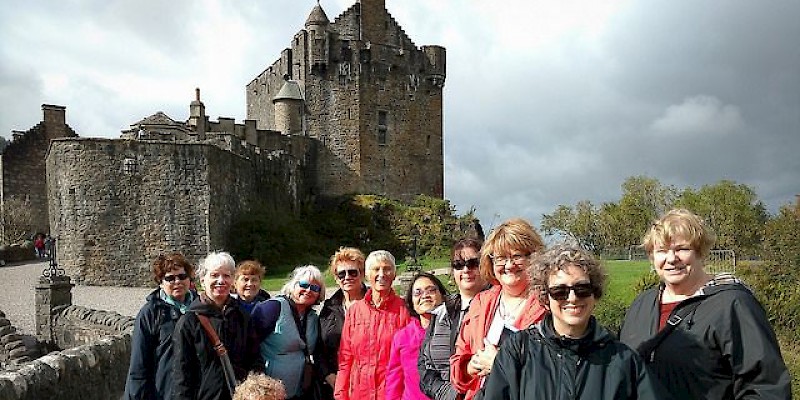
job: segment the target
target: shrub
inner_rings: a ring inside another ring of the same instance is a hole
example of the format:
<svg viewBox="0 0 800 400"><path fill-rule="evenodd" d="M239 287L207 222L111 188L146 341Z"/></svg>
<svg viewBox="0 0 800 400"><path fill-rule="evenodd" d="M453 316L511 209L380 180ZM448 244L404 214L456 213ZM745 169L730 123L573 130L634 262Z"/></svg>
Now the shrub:
<svg viewBox="0 0 800 400"><path fill-rule="evenodd" d="M324 266L327 258L340 246L356 246L366 253L373 250L384 249L390 251L400 264L415 251L418 258L430 257L434 258L449 257L449 250L456 237L460 236L464 226L472 224L477 221L472 212L458 218L448 201L419 195L412 204L406 204L377 195L356 195L326 200L324 204L297 214L273 209L268 206L248 213L237 220L232 227L228 241L232 252L237 259L256 259L269 266L282 265L295 265L317 259Z"/></svg>
<svg viewBox="0 0 800 400"><path fill-rule="evenodd" d="M628 305L618 299L614 298L603 297L597 304L594 314L598 322L603 326L616 335L618 335L628 307Z"/></svg>

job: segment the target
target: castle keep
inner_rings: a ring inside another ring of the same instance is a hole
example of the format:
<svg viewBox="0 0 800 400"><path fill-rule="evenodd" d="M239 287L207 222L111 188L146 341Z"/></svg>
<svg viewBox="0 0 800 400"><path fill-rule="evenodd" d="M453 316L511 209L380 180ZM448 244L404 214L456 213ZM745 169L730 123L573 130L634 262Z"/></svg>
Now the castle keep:
<svg viewBox="0 0 800 400"><path fill-rule="evenodd" d="M320 5L314 7L301 31L295 35L290 47L281 53L281 57L246 86L247 118L255 120L258 128L277 130L287 134L303 134L319 143L314 159L316 163L313 190L321 195L336 195L352 193L374 193L407 200L421 193L439 197L443 196L442 90L445 80L445 48L438 46L416 46L387 11L383 0L361 0L340 15L331 23ZM299 84L299 91L288 89L284 81L287 76Z"/></svg>
<svg viewBox="0 0 800 400"><path fill-rule="evenodd" d="M445 48L438 46L416 46L387 11L384 0L359 0L331 22L319 3L313 8L304 25L278 59L246 85L246 118L242 124L221 116L216 122L208 117L198 89L185 121L175 120L160 111L135 123L117 139L76 138L67 133L52 137L47 155L25 160L41 166L34 174L46 183L50 230L58 239L59 264L80 284L148 285L149 264L156 255L166 251L179 251L196 260L211 250L224 248L231 225L255 206L268 206L286 212L329 198L351 193L373 193L407 201L420 194L443 197L443 149L442 94L445 78Z"/></svg>

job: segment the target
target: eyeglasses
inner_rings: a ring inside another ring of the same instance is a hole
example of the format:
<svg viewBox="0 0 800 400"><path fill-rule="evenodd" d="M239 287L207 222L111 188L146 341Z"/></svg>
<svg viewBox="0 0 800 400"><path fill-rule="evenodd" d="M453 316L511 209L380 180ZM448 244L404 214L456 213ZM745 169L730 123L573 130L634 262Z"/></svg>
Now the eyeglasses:
<svg viewBox="0 0 800 400"><path fill-rule="evenodd" d="M479 258L472 258L467 260L452 260L451 267L455 270L461 270L465 268L470 269L468 270L473 270L478 268L480 264Z"/></svg>
<svg viewBox="0 0 800 400"><path fill-rule="evenodd" d="M512 264L518 265L523 264L524 261L528 260L529 254L516 254L508 256L502 256L492 255L491 258L495 266L505 266L508 261L511 261Z"/></svg>
<svg viewBox="0 0 800 400"><path fill-rule="evenodd" d="M349 269L345 270L339 270L336 274L339 280L343 280L348 276L352 278L358 277L360 272L356 269Z"/></svg>
<svg viewBox="0 0 800 400"><path fill-rule="evenodd" d="M439 292L439 289L435 286L429 286L425 288L420 288L413 290L412 295L414 297L421 297L425 295L431 295L435 294Z"/></svg>
<svg viewBox="0 0 800 400"><path fill-rule="evenodd" d="M560 301L566 300L569 296L570 291L573 291L578 298L586 298L595 294L595 289L591 283L580 283L572 286L562 285L553 286L547 288L547 292L550 297L555 300Z"/></svg>
<svg viewBox="0 0 800 400"><path fill-rule="evenodd" d="M321 291L321 286L316 284L314 284L304 280L302 280L297 282L297 284L300 288L309 290L313 292L318 293Z"/></svg>
<svg viewBox="0 0 800 400"><path fill-rule="evenodd" d="M167 282L172 282L176 280L183 280L188 279L189 275L185 273L180 273L182 274L170 275L165 275L162 279Z"/></svg>

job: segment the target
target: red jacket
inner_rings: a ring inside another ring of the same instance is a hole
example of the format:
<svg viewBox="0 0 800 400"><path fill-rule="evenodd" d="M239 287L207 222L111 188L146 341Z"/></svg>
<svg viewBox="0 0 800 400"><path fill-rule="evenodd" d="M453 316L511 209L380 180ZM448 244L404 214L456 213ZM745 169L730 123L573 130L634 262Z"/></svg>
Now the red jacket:
<svg viewBox="0 0 800 400"><path fill-rule="evenodd" d="M373 304L372 299L373 292L371 288L362 300L357 301L348 309L343 328L338 356L339 366L335 387L334 396L337 400L384 400L386 391L385 378L394 334L410 322L410 317L403 300L392 291L377 309Z"/></svg>
<svg viewBox="0 0 800 400"><path fill-rule="evenodd" d="M456 390L461 393L465 393L465 400L471 400L480 388L480 378L467 374L467 366L473 354L484 348L484 341L496 311L502 287L498 285L488 290L478 293L472 301L468 310L464 317L456 343L455 353L451 357L451 381ZM538 301L535 295L531 294L523 306L523 310L513 325L522 330L544 318L545 310Z"/></svg>

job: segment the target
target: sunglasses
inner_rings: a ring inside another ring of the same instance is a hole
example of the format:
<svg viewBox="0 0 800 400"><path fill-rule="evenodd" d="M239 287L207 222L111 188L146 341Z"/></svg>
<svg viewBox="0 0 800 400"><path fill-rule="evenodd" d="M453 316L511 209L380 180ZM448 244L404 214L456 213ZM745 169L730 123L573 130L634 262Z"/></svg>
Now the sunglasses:
<svg viewBox="0 0 800 400"><path fill-rule="evenodd" d="M355 269L349 269L347 270L339 270L336 274L339 280L343 280L348 276L352 278L358 277L359 275L359 270Z"/></svg>
<svg viewBox="0 0 800 400"><path fill-rule="evenodd" d="M314 284L304 280L300 280L297 284L300 288L309 290L313 292L318 293L321 291L321 286L316 284Z"/></svg>
<svg viewBox="0 0 800 400"><path fill-rule="evenodd" d="M452 260L451 267L455 270L461 270L465 268L470 269L468 270L473 270L478 268L480 264L479 258L472 258L467 260Z"/></svg>
<svg viewBox="0 0 800 400"><path fill-rule="evenodd" d="M553 286L547 288L547 292L550 297L555 300L560 301L566 300L569 296L570 291L573 291L578 298L586 298L595 294L595 288L589 283L581 283L573 286L561 285Z"/></svg>
<svg viewBox="0 0 800 400"><path fill-rule="evenodd" d="M425 295L431 295L435 294L439 292L439 289L435 286L431 286L424 288L420 288L413 290L412 295L414 297L421 297Z"/></svg>
<svg viewBox="0 0 800 400"><path fill-rule="evenodd" d="M165 275L162 279L167 282L172 282L176 280L183 280L188 279L189 275L185 273L180 273L182 274L172 275Z"/></svg>

